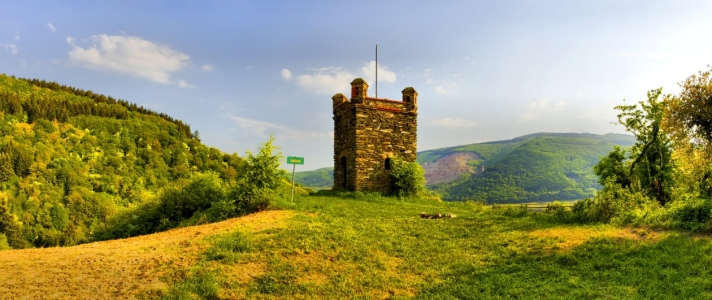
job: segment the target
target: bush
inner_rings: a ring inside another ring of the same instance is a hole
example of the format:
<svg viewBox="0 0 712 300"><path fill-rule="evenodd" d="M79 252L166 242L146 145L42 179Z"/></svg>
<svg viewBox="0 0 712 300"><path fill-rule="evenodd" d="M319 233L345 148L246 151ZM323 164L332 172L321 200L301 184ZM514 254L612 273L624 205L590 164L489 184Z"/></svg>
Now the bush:
<svg viewBox="0 0 712 300"><path fill-rule="evenodd" d="M420 165L416 162L407 162L398 156L392 158L392 169L390 173L391 184L392 184L394 193L400 197L411 196L424 196L426 193L424 171Z"/></svg>
<svg viewBox="0 0 712 300"><path fill-rule="evenodd" d="M686 201L675 201L671 203L668 208L668 213L672 220L672 226L693 231L704 231L710 229L712 217L712 200L696 198L697 199L689 199Z"/></svg>
<svg viewBox="0 0 712 300"><path fill-rule="evenodd" d="M181 221L192 217L196 212L200 212L208 209L216 202L224 201L226 197L226 192L222 181L216 173L210 172L191 178L190 183L182 189L174 188L170 188L164 191L160 197L160 203L156 217L167 220L164 222L171 226Z"/></svg>

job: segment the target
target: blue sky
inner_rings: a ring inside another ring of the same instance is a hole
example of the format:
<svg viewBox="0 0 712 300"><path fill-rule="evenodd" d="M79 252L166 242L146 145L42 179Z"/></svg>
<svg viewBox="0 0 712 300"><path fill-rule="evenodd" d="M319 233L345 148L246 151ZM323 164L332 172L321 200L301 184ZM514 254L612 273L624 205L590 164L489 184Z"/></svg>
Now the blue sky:
<svg viewBox="0 0 712 300"><path fill-rule="evenodd" d="M337 92L348 93L350 80L361 76L371 84L373 94L374 46L379 44L379 97L400 99L400 90L411 85L419 92L418 150L423 150L486 141L507 139L535 132L622 132L621 126L615 126L615 105L644 99L648 90L660 87L669 94L678 91L677 83L712 64L712 1L266 1L6 1L0 11L0 73L49 80L124 99L183 120L199 131L204 143L230 153L256 149L273 131L285 155L306 157L303 171L332 165L333 126L330 97Z"/></svg>

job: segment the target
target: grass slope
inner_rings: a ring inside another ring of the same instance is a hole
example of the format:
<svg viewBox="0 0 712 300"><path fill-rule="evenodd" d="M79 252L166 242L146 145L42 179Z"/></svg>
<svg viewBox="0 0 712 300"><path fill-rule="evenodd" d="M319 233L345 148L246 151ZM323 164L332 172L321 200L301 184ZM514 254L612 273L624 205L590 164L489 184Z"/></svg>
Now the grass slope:
<svg viewBox="0 0 712 300"><path fill-rule="evenodd" d="M275 299L412 298L435 299L545 298L562 299L683 299L712 297L712 238L686 233L620 228L610 225L575 225L562 223L552 216L541 214L523 214L516 210L498 210L469 203L389 198L355 193L336 196L302 196L286 211L265 212L219 223L178 229L140 237L62 248L7 250L0 255L0 291L12 299L19 295L85 298L212 299ZM420 211L431 213L455 213L455 219L420 219Z"/></svg>

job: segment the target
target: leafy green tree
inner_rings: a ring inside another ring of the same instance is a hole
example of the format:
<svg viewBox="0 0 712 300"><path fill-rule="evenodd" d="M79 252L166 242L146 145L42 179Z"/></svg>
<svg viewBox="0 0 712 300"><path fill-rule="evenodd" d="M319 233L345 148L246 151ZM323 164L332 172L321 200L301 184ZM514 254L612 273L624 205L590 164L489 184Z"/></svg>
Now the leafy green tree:
<svg viewBox="0 0 712 300"><path fill-rule="evenodd" d="M389 175L395 193L399 196L423 196L426 191L425 184L426 182L424 169L416 162L409 162L404 160L398 156L392 157L392 168Z"/></svg>
<svg viewBox="0 0 712 300"><path fill-rule="evenodd" d="M22 234L21 226L14 216L9 210L8 203L8 198L6 194L0 191L0 234L4 234L10 247L17 249L25 248L25 241Z"/></svg>
<svg viewBox="0 0 712 300"><path fill-rule="evenodd" d="M625 162L624 152L617 148L595 166L594 170L600 177L599 182L607 182L607 178L614 178L616 184L629 188L633 181L639 182L645 195L655 199L663 206L670 201L670 189L673 184L673 172L672 149L670 140L661 128L661 124L664 116L666 102L659 99L663 90L657 89L648 92L648 101L641 101L637 104L616 106L615 109L619 110L618 120L625 128L635 136L636 142L632 148L628 159L629 163ZM629 168L626 172L624 164Z"/></svg>
<svg viewBox="0 0 712 300"><path fill-rule="evenodd" d="M255 156L249 150L241 167L240 179L231 193L230 198L234 199L236 207L242 214L265 209L269 204L273 200L277 197L275 190L281 185L286 172L280 168L280 163L284 157L277 146L274 145L274 137L271 133L269 140L262 145Z"/></svg>
<svg viewBox="0 0 712 300"><path fill-rule="evenodd" d="M240 175L244 181L245 185L251 188L258 189L274 189L279 186L286 171L279 168L280 164L284 157L277 146L274 145L274 136L271 134L268 141L261 145L257 155L253 155L249 150L245 159L245 163L242 168L242 172Z"/></svg>
<svg viewBox="0 0 712 300"><path fill-rule="evenodd" d="M15 175L13 168L12 159L12 158L9 154L5 153L0 153L0 182L4 182L8 180L13 176Z"/></svg>

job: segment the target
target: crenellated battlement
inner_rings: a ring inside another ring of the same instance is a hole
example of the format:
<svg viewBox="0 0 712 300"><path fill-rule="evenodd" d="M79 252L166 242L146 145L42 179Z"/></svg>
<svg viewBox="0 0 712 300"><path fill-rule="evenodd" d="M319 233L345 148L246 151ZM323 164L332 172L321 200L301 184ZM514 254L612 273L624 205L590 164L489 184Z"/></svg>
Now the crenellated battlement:
<svg viewBox="0 0 712 300"><path fill-rule="evenodd" d="M391 186L388 180L388 174L390 170L390 158L397 155L408 161L415 161L417 149L417 92L411 87L405 88L402 92L402 101L383 98L368 97L368 85L362 78L356 78L351 83L351 97L349 98L342 94L337 94L332 97L334 118L334 189L365 190L386 192L391 190Z"/></svg>

